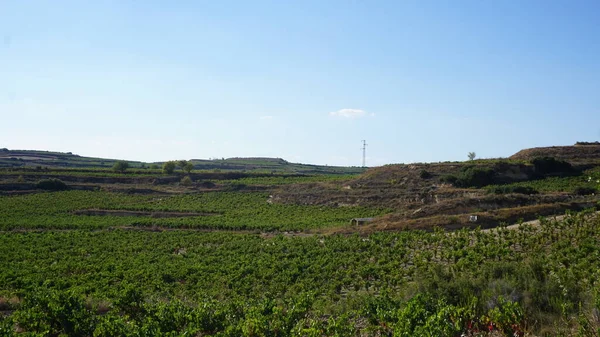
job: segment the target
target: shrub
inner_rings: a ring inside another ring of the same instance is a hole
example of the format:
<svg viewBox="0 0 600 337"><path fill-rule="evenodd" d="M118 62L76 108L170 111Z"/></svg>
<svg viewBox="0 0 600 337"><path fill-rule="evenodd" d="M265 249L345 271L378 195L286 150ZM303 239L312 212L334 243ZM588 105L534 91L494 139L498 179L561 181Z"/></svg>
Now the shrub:
<svg viewBox="0 0 600 337"><path fill-rule="evenodd" d="M471 167L464 170L457 178L457 180L454 185L458 187L481 187L492 184L494 183L494 179L495 173L492 169L486 168L481 168Z"/></svg>
<svg viewBox="0 0 600 337"><path fill-rule="evenodd" d="M445 183L449 183L457 187L476 187L478 188L495 183L495 171L489 168L479 168L472 166L466 166L458 176L452 175L447 175L443 176L440 180Z"/></svg>
<svg viewBox="0 0 600 337"><path fill-rule="evenodd" d="M575 172L575 170L570 163L562 160L558 160L552 157L542 157L533 159L531 163L534 165L535 172L541 175L552 174L567 173L571 173Z"/></svg>
<svg viewBox="0 0 600 337"><path fill-rule="evenodd" d="M445 175L440 178L440 181L444 183L455 184L458 178L456 176L452 175Z"/></svg>
<svg viewBox="0 0 600 337"><path fill-rule="evenodd" d="M50 179L44 179L37 182L36 187L36 188L46 190L55 191L59 191L68 189L68 187L63 181L59 179L52 178Z"/></svg>
<svg viewBox="0 0 600 337"><path fill-rule="evenodd" d="M590 187L578 187L574 189L574 194L579 195L590 195L595 194L598 192L596 188Z"/></svg>
<svg viewBox="0 0 600 337"><path fill-rule="evenodd" d="M428 179L432 177L432 174L424 169L420 171L420 178L424 179Z"/></svg>
<svg viewBox="0 0 600 337"><path fill-rule="evenodd" d="M92 334L95 321L92 312L85 307L85 302L81 296L68 291L58 291L47 289L35 289L34 292L25 297L22 305L15 313L13 317L17 325L23 329L37 336L91 336Z"/></svg>
<svg viewBox="0 0 600 337"><path fill-rule="evenodd" d="M176 167L176 163L173 161L168 161L163 164L163 172L167 174L172 174L174 171Z"/></svg>
<svg viewBox="0 0 600 337"><path fill-rule="evenodd" d="M540 193L535 188L528 186L498 186L489 190L490 193L499 194L508 194L513 193L530 195L532 194L536 194Z"/></svg>
<svg viewBox="0 0 600 337"><path fill-rule="evenodd" d="M185 176L185 177L181 179L180 184L184 186L188 186L192 185L193 181L192 180L189 176Z"/></svg>
<svg viewBox="0 0 600 337"><path fill-rule="evenodd" d="M129 163L125 161L116 161L113 166L113 170L117 172L124 173L129 167Z"/></svg>
<svg viewBox="0 0 600 337"><path fill-rule="evenodd" d="M194 167L193 163L189 162L185 162L187 163L182 167L183 170L189 174L192 171Z"/></svg>

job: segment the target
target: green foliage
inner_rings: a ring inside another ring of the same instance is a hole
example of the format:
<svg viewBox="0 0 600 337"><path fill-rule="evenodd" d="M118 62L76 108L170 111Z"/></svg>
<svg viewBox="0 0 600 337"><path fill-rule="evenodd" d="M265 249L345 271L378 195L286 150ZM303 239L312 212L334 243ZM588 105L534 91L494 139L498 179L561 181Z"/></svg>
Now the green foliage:
<svg viewBox="0 0 600 337"><path fill-rule="evenodd" d="M492 169L486 168L481 168L471 167L473 168L468 168L461 173L456 182L455 185L459 187L482 187L488 185L493 184L494 180L495 173Z"/></svg>
<svg viewBox="0 0 600 337"><path fill-rule="evenodd" d="M113 170L116 172L123 173L127 172L126 171L130 166L128 162L126 161L116 161L113 166Z"/></svg>
<svg viewBox="0 0 600 337"><path fill-rule="evenodd" d="M505 185L501 185L499 186L495 186L488 189L488 192L496 194L508 194L513 193L530 195L535 194L539 194L539 191L538 191L534 188L530 186L523 186Z"/></svg>
<svg viewBox="0 0 600 337"><path fill-rule="evenodd" d="M440 180L441 182L451 184L455 184L458 179L455 175L445 175L440 178Z"/></svg>
<svg viewBox="0 0 600 337"><path fill-rule="evenodd" d="M600 169L596 168L584 171L581 175L574 175L561 177L557 176L509 184L505 185L491 186L487 188L492 189L499 187L508 188L515 187L527 187L532 188L540 192L563 192L576 193L576 190L580 188L584 188L583 191L591 189L598 189L600 186Z"/></svg>
<svg viewBox="0 0 600 337"><path fill-rule="evenodd" d="M281 235L269 238L260 235L182 231L151 232L118 230L102 231L0 232L0 296L20 295L24 298L13 314L0 323L1 330L16 322L27 332L52 334L105 336L146 334L237 335L353 336L364 335L441 336L474 335L491 329L499 336L521 335L527 326L533 336L541 329L548 329L565 317L587 331L594 327L581 318L593 314L591 306L599 306L598 286L600 219L578 213L560 222L543 221L539 227L524 226L515 230L500 229L489 233L478 231L459 231L448 235L442 231L426 232L376 233L365 237L357 236L293 237ZM94 299L106 299L109 303L100 315ZM578 304L591 302L590 307Z"/></svg>
<svg viewBox="0 0 600 337"><path fill-rule="evenodd" d="M557 174L572 174L576 172L570 163L562 160L558 160L552 157L540 157L532 160L536 174L542 175Z"/></svg>
<svg viewBox="0 0 600 337"><path fill-rule="evenodd" d="M465 188L470 187L475 187L480 188L494 183L495 171L489 168L482 168L471 166L467 166L462 170L458 176L452 175L446 175L441 178L442 183L443 182L452 184L457 187L461 187Z"/></svg>
<svg viewBox="0 0 600 337"><path fill-rule="evenodd" d="M598 190L596 188L592 187L578 187L574 189L574 194L581 195L588 195L597 194L598 192Z"/></svg>
<svg viewBox="0 0 600 337"><path fill-rule="evenodd" d="M181 168L183 171L184 169L188 163L188 161L186 160L179 160L175 162L177 166Z"/></svg>
<svg viewBox="0 0 600 337"><path fill-rule="evenodd" d="M154 164L150 164L149 167L149 169L155 170L159 168L159 167L158 165L153 163Z"/></svg>
<svg viewBox="0 0 600 337"><path fill-rule="evenodd" d="M51 191L60 191L67 190L68 186L61 180L59 179L51 178L49 179L44 179L37 182L36 187L36 188Z"/></svg>
<svg viewBox="0 0 600 337"><path fill-rule="evenodd" d="M421 170L419 175L421 179L428 179L432 178L433 175L429 172L424 169L422 170Z"/></svg>
<svg viewBox="0 0 600 337"><path fill-rule="evenodd" d="M197 229L204 228L220 229L287 230L303 230L326 227L347 225L350 219L358 217L372 217L390 212L388 210L362 207L339 207L274 204L268 204L269 194L256 192L219 192L155 197L151 195L132 195L99 191L66 191L51 194L45 193L11 196L0 196L0 230L20 228L55 229L94 229L121 226L187 228ZM140 211L164 211L210 213L216 215L174 218L157 218L138 216L77 216L72 212L87 209L121 210Z"/></svg>
<svg viewBox="0 0 600 337"><path fill-rule="evenodd" d="M476 156L476 153L474 152L469 152L468 155L469 160L474 160Z"/></svg>
<svg viewBox="0 0 600 337"><path fill-rule="evenodd" d="M191 180L190 176L185 176L185 177L181 179L180 184L184 186L191 186L193 183L192 178Z"/></svg>
<svg viewBox="0 0 600 337"><path fill-rule="evenodd" d="M47 335L86 336L92 335L95 318L92 313L86 308L82 299L69 291L60 291L45 289L35 289L26 296L21 306L12 317L15 323L22 329L26 331Z"/></svg>
<svg viewBox="0 0 600 337"><path fill-rule="evenodd" d="M172 161L169 161L164 163L162 169L165 174L171 174L174 172L177 165L176 162Z"/></svg>
<svg viewBox="0 0 600 337"><path fill-rule="evenodd" d="M193 170L194 166L193 163L189 162L186 162L184 166L182 167L183 171L184 171L189 174Z"/></svg>

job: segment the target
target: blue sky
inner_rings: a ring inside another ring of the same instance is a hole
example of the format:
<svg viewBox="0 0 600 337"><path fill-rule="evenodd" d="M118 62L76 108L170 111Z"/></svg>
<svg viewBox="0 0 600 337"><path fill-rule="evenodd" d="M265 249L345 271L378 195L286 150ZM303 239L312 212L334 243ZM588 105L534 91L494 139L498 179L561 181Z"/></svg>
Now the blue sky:
<svg viewBox="0 0 600 337"><path fill-rule="evenodd" d="M470 150L485 158L508 156L523 148L600 140L600 1L155 1L52 1L2 0L0 4L0 148L69 151L83 155L153 161L176 159L266 156L297 162L337 165L361 165L361 139L368 140L367 164L372 166L395 163L465 160Z"/></svg>

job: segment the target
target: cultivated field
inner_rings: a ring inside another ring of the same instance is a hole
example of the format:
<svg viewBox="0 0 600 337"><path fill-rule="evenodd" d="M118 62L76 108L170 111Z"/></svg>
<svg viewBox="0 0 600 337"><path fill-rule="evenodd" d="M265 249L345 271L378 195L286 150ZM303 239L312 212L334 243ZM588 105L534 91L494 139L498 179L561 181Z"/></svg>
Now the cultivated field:
<svg viewBox="0 0 600 337"><path fill-rule="evenodd" d="M479 160L463 163L392 165L357 173L336 168L336 172L264 171L256 161L254 171L193 168L188 174L179 168L169 175L156 168L131 167L123 173L104 168L41 167L37 164L5 167L0 175L0 336L312 336L597 336L600 328L600 219L592 209L597 206L600 172L595 162L579 158L575 166L559 160ZM584 209L555 221L551 217L535 225L525 224L509 230L503 225ZM349 225L352 218L374 218L373 222L358 226ZM232 159L229 163L247 163L242 159ZM478 215L476 222L469 221L471 215ZM274 162L260 159L266 166Z"/></svg>

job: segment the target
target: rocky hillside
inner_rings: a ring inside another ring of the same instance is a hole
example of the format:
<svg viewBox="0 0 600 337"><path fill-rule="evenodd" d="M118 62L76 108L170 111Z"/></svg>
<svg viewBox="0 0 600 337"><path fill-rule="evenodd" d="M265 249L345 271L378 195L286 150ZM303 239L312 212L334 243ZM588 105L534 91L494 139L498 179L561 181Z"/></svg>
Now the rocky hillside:
<svg viewBox="0 0 600 337"><path fill-rule="evenodd" d="M600 166L593 164L589 157L575 157L572 163L586 163L577 167L559 159L514 160L478 160L463 162L388 165L371 169L354 179L346 181L292 185L284 186L272 194L271 202L277 203L336 206L341 207L355 205L386 208L392 210L391 214L376 220L374 230L386 229L391 230L410 228L430 228L437 226L452 228L471 226L493 227L503 222L512 223L520 219L531 220L541 215L560 214L569 209L580 209L595 205L599 188L595 182L600 176ZM477 222L470 223L471 216L477 216Z"/></svg>

